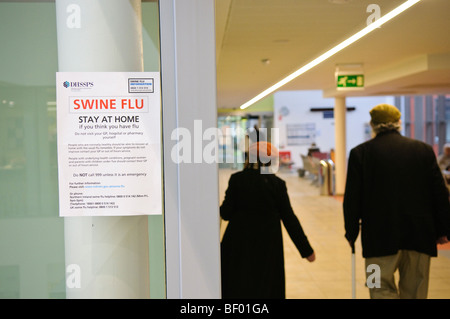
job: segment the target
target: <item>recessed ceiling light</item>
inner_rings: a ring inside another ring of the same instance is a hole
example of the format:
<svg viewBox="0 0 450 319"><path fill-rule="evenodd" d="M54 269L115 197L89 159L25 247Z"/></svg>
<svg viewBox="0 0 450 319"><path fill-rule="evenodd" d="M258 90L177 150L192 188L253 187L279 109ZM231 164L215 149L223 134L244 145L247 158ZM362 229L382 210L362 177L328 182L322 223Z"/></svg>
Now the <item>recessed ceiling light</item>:
<svg viewBox="0 0 450 319"><path fill-rule="evenodd" d="M285 39L278 39L273 41L275 43L287 43L291 40Z"/></svg>
<svg viewBox="0 0 450 319"><path fill-rule="evenodd" d="M351 2L353 0L327 0L331 3L336 4L346 4Z"/></svg>

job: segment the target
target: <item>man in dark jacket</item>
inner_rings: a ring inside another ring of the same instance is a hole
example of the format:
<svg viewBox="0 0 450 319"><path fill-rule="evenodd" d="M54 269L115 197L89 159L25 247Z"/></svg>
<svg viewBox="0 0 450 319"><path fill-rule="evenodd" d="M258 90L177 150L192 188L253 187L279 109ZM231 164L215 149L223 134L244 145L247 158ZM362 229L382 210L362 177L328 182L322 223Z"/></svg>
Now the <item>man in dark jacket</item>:
<svg viewBox="0 0 450 319"><path fill-rule="evenodd" d="M386 104L379 104L370 111L372 128L376 136L372 139L352 149L349 158L343 208L346 234L346 238L352 246L357 238L361 227L362 252L367 268L370 264L379 266L380 284L370 289L370 298L427 298L430 258L437 256L437 244L447 243L450 232L450 211L449 196L433 150L428 144L402 136L399 132L401 113L396 107ZM398 289L394 279L394 272L399 269L399 278Z"/></svg>

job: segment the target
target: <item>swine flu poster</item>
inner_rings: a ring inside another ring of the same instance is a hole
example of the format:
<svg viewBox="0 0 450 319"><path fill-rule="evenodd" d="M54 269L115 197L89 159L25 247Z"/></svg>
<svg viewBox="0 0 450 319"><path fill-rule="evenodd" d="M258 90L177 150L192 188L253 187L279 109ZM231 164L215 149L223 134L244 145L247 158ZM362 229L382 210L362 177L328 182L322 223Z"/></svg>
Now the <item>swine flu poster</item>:
<svg viewBox="0 0 450 319"><path fill-rule="evenodd" d="M161 115L160 74L156 72L103 72L81 73L59 72L56 74L57 86L57 125L59 194L60 216L108 216L153 215L162 213L162 172L161 149Z"/></svg>

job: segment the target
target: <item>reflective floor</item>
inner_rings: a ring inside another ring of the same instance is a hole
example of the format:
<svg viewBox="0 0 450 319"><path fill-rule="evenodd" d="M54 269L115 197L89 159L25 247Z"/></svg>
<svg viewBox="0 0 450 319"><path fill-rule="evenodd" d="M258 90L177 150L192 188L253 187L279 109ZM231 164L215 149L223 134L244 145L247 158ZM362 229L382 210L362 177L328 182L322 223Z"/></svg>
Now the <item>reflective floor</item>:
<svg viewBox="0 0 450 319"><path fill-rule="evenodd" d="M344 237L344 229L341 197L321 196L318 188L306 177L301 179L295 172L285 171L280 171L277 175L286 181L288 190L293 208L299 219L316 253L316 261L312 263L302 259L283 227L284 237L286 280L286 298L291 299L351 299L353 294L352 283L352 257L350 248ZM440 246L439 256L431 261L430 279L428 299L450 299L450 245ZM365 287L365 273L364 260L361 255L361 248L359 240L356 245L355 263L356 267L355 276L356 280L355 291L356 299L365 299L369 298L368 288ZM222 203L229 176L234 171L222 168L219 172L220 190L220 200ZM226 222L222 221L221 226L222 234L226 227Z"/></svg>

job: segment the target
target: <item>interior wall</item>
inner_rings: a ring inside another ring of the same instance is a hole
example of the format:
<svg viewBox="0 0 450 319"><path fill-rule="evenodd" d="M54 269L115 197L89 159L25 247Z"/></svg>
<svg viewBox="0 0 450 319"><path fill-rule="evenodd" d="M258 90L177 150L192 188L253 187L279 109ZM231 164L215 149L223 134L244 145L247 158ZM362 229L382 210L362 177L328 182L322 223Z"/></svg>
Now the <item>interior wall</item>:
<svg viewBox="0 0 450 319"><path fill-rule="evenodd" d="M319 147L321 152L329 152L335 148L335 137L334 119L330 113L318 112L311 111L312 108L334 108L334 98L323 98L322 91L279 91L274 94L274 127L279 129L280 142L279 140L280 151L291 151L291 160L294 162L293 167L304 167L300 155L301 154L306 155L313 141ZM352 111L347 111L346 126L346 142L347 153L354 147L370 138L370 130L368 126L370 119L369 110L376 105L380 103L387 103L394 104L394 97L348 97L346 100L347 108L356 108ZM296 139L288 138L292 134L288 134L287 129L294 127L301 128L298 132L302 135ZM292 145L290 141L297 143Z"/></svg>

